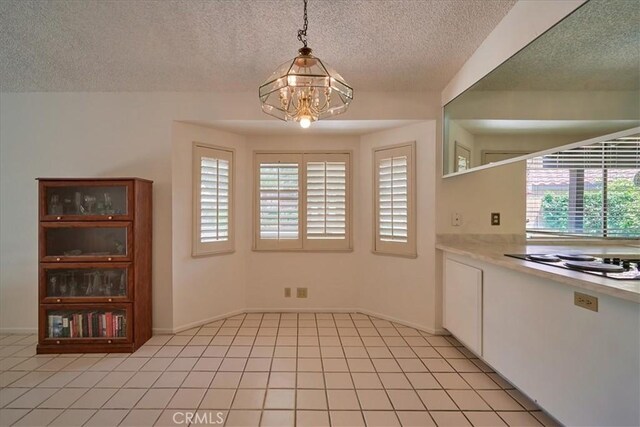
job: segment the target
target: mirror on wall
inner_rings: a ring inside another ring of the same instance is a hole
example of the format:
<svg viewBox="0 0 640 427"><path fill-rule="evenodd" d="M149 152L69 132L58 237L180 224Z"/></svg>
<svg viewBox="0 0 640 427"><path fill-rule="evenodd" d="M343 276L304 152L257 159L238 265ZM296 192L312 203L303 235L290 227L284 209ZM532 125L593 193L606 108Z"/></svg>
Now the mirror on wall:
<svg viewBox="0 0 640 427"><path fill-rule="evenodd" d="M625 0L590 0L495 69L444 107L443 170L445 176L463 173L494 164L502 164L531 157L540 152L635 128L640 124L640 2Z"/></svg>

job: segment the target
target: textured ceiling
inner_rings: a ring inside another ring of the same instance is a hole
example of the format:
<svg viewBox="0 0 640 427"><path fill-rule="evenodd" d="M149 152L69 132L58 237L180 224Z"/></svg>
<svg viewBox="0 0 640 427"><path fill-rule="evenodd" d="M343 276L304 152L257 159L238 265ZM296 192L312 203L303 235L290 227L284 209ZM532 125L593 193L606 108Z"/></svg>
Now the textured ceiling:
<svg viewBox="0 0 640 427"><path fill-rule="evenodd" d="M640 0L591 0L487 76L474 86L472 90L640 90Z"/></svg>
<svg viewBox="0 0 640 427"><path fill-rule="evenodd" d="M0 91L257 91L257 87L278 65L294 56L300 46L295 34L301 25L302 0L252 1L148 1L144 0L126 1L57 1L0 0ZM516 0L438 0L424 1L402 0L310 0L308 39L314 53L338 70L356 90L440 90L474 51L514 4Z"/></svg>

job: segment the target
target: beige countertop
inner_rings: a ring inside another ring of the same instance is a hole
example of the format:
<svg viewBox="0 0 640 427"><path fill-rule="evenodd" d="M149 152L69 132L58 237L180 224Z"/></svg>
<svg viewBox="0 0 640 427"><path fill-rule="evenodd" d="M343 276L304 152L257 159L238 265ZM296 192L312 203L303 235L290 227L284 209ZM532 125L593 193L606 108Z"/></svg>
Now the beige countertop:
<svg viewBox="0 0 640 427"><path fill-rule="evenodd" d="M436 248L446 252L466 256L476 260L488 262L492 264L588 290L635 302L640 304L640 280L617 280L606 278L571 270L564 269L505 256L504 254L553 253L576 251L595 256L600 256L640 258L640 249L637 245L615 244L600 245L596 244L560 244L538 243L491 242L469 241L442 241L436 244Z"/></svg>

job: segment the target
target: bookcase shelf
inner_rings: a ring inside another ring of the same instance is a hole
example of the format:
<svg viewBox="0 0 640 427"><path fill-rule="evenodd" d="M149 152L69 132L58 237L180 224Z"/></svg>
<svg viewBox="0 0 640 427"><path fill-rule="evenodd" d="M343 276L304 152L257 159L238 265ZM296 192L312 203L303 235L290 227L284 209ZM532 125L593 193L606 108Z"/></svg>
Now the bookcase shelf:
<svg viewBox="0 0 640 427"><path fill-rule="evenodd" d="M151 240L152 181L135 178L83 179L61 179L39 178L39 334L38 353L76 353L133 352L151 337Z"/></svg>

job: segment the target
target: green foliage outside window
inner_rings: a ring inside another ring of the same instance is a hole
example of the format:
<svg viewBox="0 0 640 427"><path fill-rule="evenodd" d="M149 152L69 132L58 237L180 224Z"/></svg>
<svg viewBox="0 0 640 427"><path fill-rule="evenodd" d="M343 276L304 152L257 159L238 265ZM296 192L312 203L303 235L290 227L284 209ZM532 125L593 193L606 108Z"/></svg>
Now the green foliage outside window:
<svg viewBox="0 0 640 427"><path fill-rule="evenodd" d="M568 230L569 216L568 212L569 200L568 194L556 194L550 191L544 194L541 205L542 229L553 230L601 236L603 228L602 195L602 189L585 191L584 196L583 230ZM632 182L620 180L609 183L608 188L607 233L608 237L640 237L640 188L635 186Z"/></svg>

